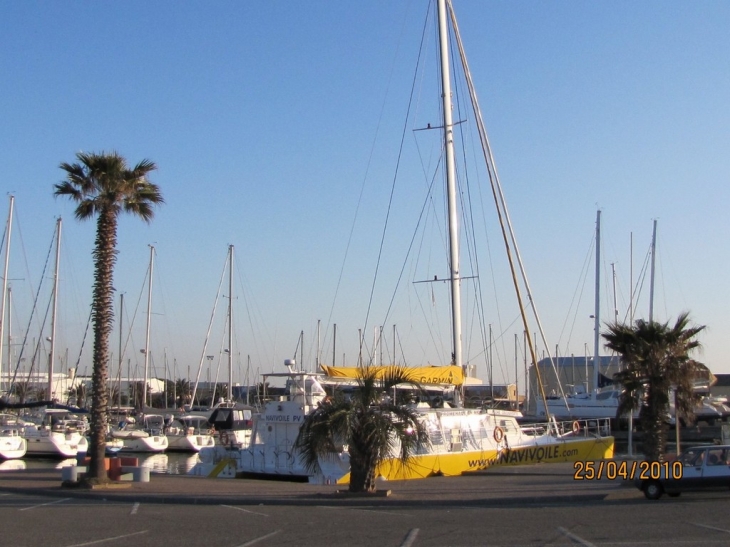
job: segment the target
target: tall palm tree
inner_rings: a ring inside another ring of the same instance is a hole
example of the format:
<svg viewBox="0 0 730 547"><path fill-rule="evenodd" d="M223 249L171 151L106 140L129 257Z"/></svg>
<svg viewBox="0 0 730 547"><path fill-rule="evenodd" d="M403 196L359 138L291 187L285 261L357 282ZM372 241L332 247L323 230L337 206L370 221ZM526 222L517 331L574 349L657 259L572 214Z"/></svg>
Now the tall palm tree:
<svg viewBox="0 0 730 547"><path fill-rule="evenodd" d="M618 353L625 368L613 377L623 386L618 411L619 416L627 412L640 409L640 423L644 433L644 453L648 460L661 461L664 455L666 442L665 422L669 409L669 395L672 388L676 389L677 398L676 419L682 411L685 416L691 413L695 400L692 385L702 365L690 357L690 353L701 347L696 335L703 331L705 326L690 326L689 314L685 312L678 316L674 326L654 321L637 320L633 326L619 323L609 324L607 331L602 334L608 348Z"/></svg>
<svg viewBox="0 0 730 547"><path fill-rule="evenodd" d="M429 442L426 428L418 419L418 414L410 408L395 403L389 395L396 384L409 383L419 386L412 379L406 368L394 366L388 368L381 378L374 368L363 368L358 381L358 389L349 400L336 391L334 399L326 400L305 417L295 444L301 452L307 468L314 473L318 468L318 457L338 452L338 446L347 445L350 459L350 492L374 492L376 488L376 471L379 464L395 453L402 464L407 465L413 454Z"/></svg>
<svg viewBox="0 0 730 547"><path fill-rule="evenodd" d="M78 204L74 214L78 220L87 220L97 216L97 226L95 244L93 252L95 273L93 286L92 317L94 332L92 391L90 458L90 478L102 482L107 481L104 460L107 419L107 366L109 350L109 340L113 324L113 276L116 257L118 216L122 213L129 213L149 223L154 216L153 206L164 203L159 187L148 180L148 174L157 168L154 163L146 159L129 169L125 159L116 152L106 153L80 153L76 155L78 163L61 163L60 167L65 173L65 180L54 185L54 196L66 196Z"/></svg>

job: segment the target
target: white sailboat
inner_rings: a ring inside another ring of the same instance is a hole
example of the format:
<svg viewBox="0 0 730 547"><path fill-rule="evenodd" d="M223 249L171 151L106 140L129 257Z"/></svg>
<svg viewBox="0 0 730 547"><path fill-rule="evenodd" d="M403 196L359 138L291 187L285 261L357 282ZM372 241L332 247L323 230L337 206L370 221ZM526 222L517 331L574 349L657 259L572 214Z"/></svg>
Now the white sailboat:
<svg viewBox="0 0 730 547"><path fill-rule="evenodd" d="M403 466L395 456L383 462L377 470L378 474L389 480L419 478L437 475L456 475L497 465L544 462L558 462L600 459L613 456L613 438L608 435L607 424L596 420L590 423L576 421L561 425L555 422L522 428L512 413L488 412L458 408L419 408L421 419L428 428L431 443ZM289 372L271 376L286 376L288 392L284 399L268 402L262 412L253 416L253 427L249 443L233 443L224 450L201 451L201 463L192 472L199 474L230 477L242 474L278 475L307 477L312 483L349 482L349 457L345 447L335 456L320 459L318 473L306 471L300 456L293 448L301 424L306 416L325 396L317 376L290 368ZM450 12L457 43L461 44L450 2L438 0L438 12L442 83L443 141L445 153L449 238L449 279L451 296L452 364L459 371L463 370L461 330L461 310L459 253L454 153L454 124L452 117L450 75L447 29L447 3ZM482 125L479 132L486 138Z"/></svg>
<svg viewBox="0 0 730 547"><path fill-rule="evenodd" d="M227 313L227 332L228 346L226 350L228 370L228 384L226 397L215 405L209 415L208 422L215 434L215 445L222 447L222 452L227 447L233 445L248 445L250 439L252 420L252 411L251 407L233 402L233 318L233 284L234 246L229 244L226 264L228 269L228 287L229 293ZM205 353L204 347L197 376L199 380ZM193 401L197 390L197 379L193 394ZM205 439L206 447L210 448L209 442ZM224 279L221 275L221 284ZM211 316L211 326L213 318Z"/></svg>
<svg viewBox="0 0 730 547"><path fill-rule="evenodd" d="M0 461L4 460L19 459L26 455L27 447L27 441L21 436L20 432L22 426L17 416L10 414L0 414Z"/></svg>
<svg viewBox="0 0 730 547"><path fill-rule="evenodd" d="M84 435L85 425L67 410L47 408L36 421L25 421L20 433L27 442L27 455L43 455L68 458L87 451L88 441ZM53 399L55 393L53 379L57 306L59 283L60 249L62 220L58 218L56 229L56 253L52 313L47 393L49 399Z"/></svg>
<svg viewBox="0 0 730 547"><path fill-rule="evenodd" d="M145 414L140 423L135 422L130 424L126 424L120 429L114 430L111 435L113 439L118 439L123 441L123 446L118 452L164 452L168 447L169 442L164 432L164 416L156 414Z"/></svg>
<svg viewBox="0 0 730 547"><path fill-rule="evenodd" d="M25 455L27 448L27 442L20 434L20 425L17 416L9 414L0 414L0 460L8 460L21 458ZM5 309L7 289L10 237L12 229L12 220L14 200L14 196L10 196L10 206L6 228L4 272L2 286L2 293L0 307L0 394L3 394L2 377L3 379L2 350L3 331L5 326Z"/></svg>
<svg viewBox="0 0 730 547"><path fill-rule="evenodd" d="M577 390L558 396L551 396L543 400L538 398L536 402L536 412L539 417L549 415L561 420L598 418L609 419L616 418L619 400L620 392L614 385L601 388L599 383L601 361L600 354L600 286L601 248L601 211L598 209L596 219L595 242L595 285L594 322L594 347L592 371L592 389Z"/></svg>
<svg viewBox="0 0 730 547"><path fill-rule="evenodd" d="M47 408L36 422L23 420L21 426L21 435L27 442L27 455L70 458L76 457L78 453L86 453L88 448L88 442L84 434L84 427L78 418L73 416L68 410Z"/></svg>
<svg viewBox="0 0 730 547"><path fill-rule="evenodd" d="M214 446L215 441L207 418L199 415L189 414L178 417L174 420L171 425L167 427L165 431L168 441L168 450L172 451L195 452L199 452L202 448Z"/></svg>
<svg viewBox="0 0 730 547"><path fill-rule="evenodd" d="M162 452L167 449L169 443L164 431L164 416L155 414L147 414L142 417L141 422L126 420L119 429L115 429L111 433L112 439L119 439L124 442L120 452ZM154 267L154 246L150 245L150 253L146 333L144 354L145 358L142 408L147 408L147 391L149 368L149 352L151 317L152 284Z"/></svg>

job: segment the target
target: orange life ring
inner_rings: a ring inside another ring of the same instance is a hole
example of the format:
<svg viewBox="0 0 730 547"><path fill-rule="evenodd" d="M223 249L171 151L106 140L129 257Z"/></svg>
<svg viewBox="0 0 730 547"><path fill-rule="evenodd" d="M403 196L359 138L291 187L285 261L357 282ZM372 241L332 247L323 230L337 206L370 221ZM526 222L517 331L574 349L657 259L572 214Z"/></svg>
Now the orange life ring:
<svg viewBox="0 0 730 547"><path fill-rule="evenodd" d="M222 445L225 446L228 444L229 439L227 434L225 433L221 433L220 436L220 440Z"/></svg>
<svg viewBox="0 0 730 547"><path fill-rule="evenodd" d="M572 426L572 430L574 434L576 434L580 433L581 429L581 427L578 421L577 420L573 422Z"/></svg>
<svg viewBox="0 0 730 547"><path fill-rule="evenodd" d="M504 431L500 426L496 426L494 430L493 437L496 442L499 443L503 440L504 436Z"/></svg>

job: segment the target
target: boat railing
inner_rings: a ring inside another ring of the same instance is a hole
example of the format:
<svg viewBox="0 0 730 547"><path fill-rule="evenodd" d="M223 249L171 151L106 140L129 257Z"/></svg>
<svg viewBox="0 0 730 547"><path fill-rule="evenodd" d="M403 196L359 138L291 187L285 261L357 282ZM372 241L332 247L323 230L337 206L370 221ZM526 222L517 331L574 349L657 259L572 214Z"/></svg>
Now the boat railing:
<svg viewBox="0 0 730 547"><path fill-rule="evenodd" d="M568 421L561 421L555 423L558 435L563 436L570 435L576 437L599 437L610 436L611 433L610 418L594 418L592 419L580 419Z"/></svg>

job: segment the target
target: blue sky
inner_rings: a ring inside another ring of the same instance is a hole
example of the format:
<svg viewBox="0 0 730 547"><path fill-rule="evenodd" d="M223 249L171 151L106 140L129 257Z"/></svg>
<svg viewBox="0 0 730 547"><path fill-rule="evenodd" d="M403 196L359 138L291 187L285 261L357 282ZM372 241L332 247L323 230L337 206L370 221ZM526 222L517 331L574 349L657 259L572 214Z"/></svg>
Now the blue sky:
<svg viewBox="0 0 730 547"><path fill-rule="evenodd" d="M130 217L120 220L116 286L131 307L141 298L151 243L156 247L152 356L159 371L165 356L183 377L196 370L202 354L221 355L223 326L217 318L208 350L202 349L229 243L236 247L235 334L236 375L242 376L250 356L252 373L281 369L304 331L304 365L312 368L320 320L322 361L332 361L332 324L337 323L336 359L356 362L358 329L365 328L368 347L382 318L390 355L393 323L397 325L400 355L412 364L448 362L448 313L441 284L416 285L411 282L445 275L435 214L414 233L426 185L438 161L438 139L413 134L412 129L438 124L433 72L420 72L410 118L405 121L428 1L362 2L3 2L0 6L0 143L3 191L17 198L9 277L14 291L13 334L19 337L27 324L32 292L39 284L57 216L64 218L58 344L72 366L79 356L91 293L94 222L77 223L72 203L52 197L52 185L62 179L59 162L72 161L78 151L116 150L134 163L148 157L160 167L152 176L167 200L150 226ZM603 210L602 318L609 319L612 294L610 263L616 264L619 316L628 308L633 234L633 277L635 284L650 242L653 219L659 220L655 318L672 321L684 309L707 328L700 357L715 372L730 372L727 341L729 196L730 4L722 1L611 3L455 0L455 9L497 164L548 343L562 354L592 352L593 274L591 250L596 208ZM498 234L491 227L478 272L485 291L500 295L498 305L485 293L485 318L499 340L494 349L495 381L514 377L514 309ZM370 315L368 301L404 124L405 145ZM135 365L144 342L143 301L125 357ZM418 242L391 312L386 313L412 234ZM478 339L465 352L486 380L486 367ZM638 317L648 314L648 280L636 305ZM88 338L79 367L90 371L91 353ZM433 61L432 31L423 58ZM436 248L424 243L435 234Z"/></svg>

